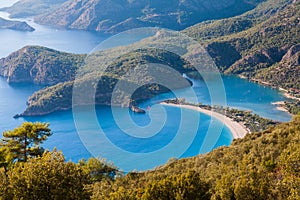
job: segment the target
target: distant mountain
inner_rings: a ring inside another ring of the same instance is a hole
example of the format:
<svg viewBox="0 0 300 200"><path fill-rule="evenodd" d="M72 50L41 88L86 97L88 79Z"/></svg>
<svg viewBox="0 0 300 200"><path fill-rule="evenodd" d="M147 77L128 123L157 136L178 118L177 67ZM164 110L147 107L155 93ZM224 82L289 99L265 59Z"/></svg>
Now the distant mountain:
<svg viewBox="0 0 300 200"><path fill-rule="evenodd" d="M72 29L93 30L114 33L134 28L146 26L155 26L173 29L180 30L205 20L223 18L237 15L254 8L259 3L265 0L226 0L222 1L214 0L200 0L196 1L192 0L110 0L71 0L64 4L53 12L42 15L35 18L35 22L42 24L68 28Z"/></svg>
<svg viewBox="0 0 300 200"><path fill-rule="evenodd" d="M29 25L25 22L17 21L7 20L0 17L0 29L8 29L20 31L27 31L31 32L35 30L34 28Z"/></svg>
<svg viewBox="0 0 300 200"><path fill-rule="evenodd" d="M3 11L10 13L10 17L13 18L22 18L30 16L34 16L36 15L43 14L46 12L50 12L55 9L59 7L62 4L68 0L20 0L10 7L6 8L1 8L0 10Z"/></svg>

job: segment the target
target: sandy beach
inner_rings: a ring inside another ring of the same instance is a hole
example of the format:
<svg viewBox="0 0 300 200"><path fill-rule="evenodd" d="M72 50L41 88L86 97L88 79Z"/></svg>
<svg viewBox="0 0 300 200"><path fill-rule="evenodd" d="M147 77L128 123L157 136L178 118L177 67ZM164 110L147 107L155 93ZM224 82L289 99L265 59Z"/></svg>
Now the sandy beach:
<svg viewBox="0 0 300 200"><path fill-rule="evenodd" d="M299 101L300 101L300 98L293 96L287 92L286 91L283 95L287 98L292 99Z"/></svg>
<svg viewBox="0 0 300 200"><path fill-rule="evenodd" d="M285 102L283 101L279 101L277 102L272 102L271 104L276 106L276 109L282 111L290 113L289 112L284 106L285 106Z"/></svg>
<svg viewBox="0 0 300 200"><path fill-rule="evenodd" d="M161 103L162 105L173 106L188 109L194 110L208 115L220 121L229 128L231 132L234 139L241 138L243 138L249 131L243 126L237 122L232 120L230 118L218 113L195 106L189 105L183 105L168 103L163 102Z"/></svg>

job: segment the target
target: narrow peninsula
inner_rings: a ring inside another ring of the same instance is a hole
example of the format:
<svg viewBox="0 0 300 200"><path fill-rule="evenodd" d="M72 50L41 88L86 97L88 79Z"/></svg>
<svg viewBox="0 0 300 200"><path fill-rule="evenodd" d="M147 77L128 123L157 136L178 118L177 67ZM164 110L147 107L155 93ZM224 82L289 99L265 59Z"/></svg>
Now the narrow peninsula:
<svg viewBox="0 0 300 200"><path fill-rule="evenodd" d="M29 32L33 32L35 29L29 25L25 22L17 21L7 20L0 17L0 29L8 29L20 31Z"/></svg>
<svg viewBox="0 0 300 200"><path fill-rule="evenodd" d="M225 108L221 106L213 106L198 104L189 103L182 99L170 99L172 100L167 100L160 103L160 104L168 106L173 106L186 109L194 110L210 116L220 121L229 128L231 132L234 139L243 138L249 133L261 131L266 129L279 123L275 121L268 119L263 118L255 114L250 111L242 111L237 109L229 108Z"/></svg>

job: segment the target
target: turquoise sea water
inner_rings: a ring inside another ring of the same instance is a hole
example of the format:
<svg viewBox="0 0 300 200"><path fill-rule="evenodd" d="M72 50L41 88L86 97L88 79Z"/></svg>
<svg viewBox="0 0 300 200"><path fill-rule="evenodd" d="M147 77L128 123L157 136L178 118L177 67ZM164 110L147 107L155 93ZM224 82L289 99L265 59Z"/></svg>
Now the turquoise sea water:
<svg viewBox="0 0 300 200"><path fill-rule="evenodd" d="M194 111L172 107L163 106L163 114L161 107L156 104L162 100L174 97L172 93L161 94L139 105L146 109L149 105L151 108L146 115L140 115L129 112L127 108L117 108L117 116L122 119L122 116L129 113L131 118L138 127L132 126L119 128L113 116L110 107L98 106L96 108L97 119L99 124L92 124L90 118L90 108L84 107L77 109L82 120L76 124L80 124L80 134L78 134L75 124L72 111L63 111L40 117L32 117L16 119L12 118L14 114L22 112L26 108L25 101L31 93L40 88L32 85L8 85L5 80L0 78L0 131L12 129L20 124L24 121L36 121L49 122L54 134L45 142L43 146L50 149L56 148L62 150L68 160L78 161L78 159L91 157L91 155L104 157L113 162L122 169L127 170L146 170L162 164L166 162L171 158L187 157L210 151L219 146L228 145L232 142L232 137L228 128L223 126L220 122L200 113ZM279 101L284 99L278 91L268 88L231 76L225 76L223 79L227 96L227 103L229 106L247 110L251 110L263 116L277 120L284 121L290 120L290 116L286 113L278 110L271 102ZM204 82L197 80L193 80L194 84L193 88L197 95L198 101L206 104L210 104L210 96ZM139 137L130 135L130 133L141 127L146 127L151 124L151 130L157 130L154 135L142 137L148 131L140 132ZM186 88L178 91L179 95L188 99L186 95ZM163 125L158 122L164 121ZM199 121L195 120L199 117Z"/></svg>

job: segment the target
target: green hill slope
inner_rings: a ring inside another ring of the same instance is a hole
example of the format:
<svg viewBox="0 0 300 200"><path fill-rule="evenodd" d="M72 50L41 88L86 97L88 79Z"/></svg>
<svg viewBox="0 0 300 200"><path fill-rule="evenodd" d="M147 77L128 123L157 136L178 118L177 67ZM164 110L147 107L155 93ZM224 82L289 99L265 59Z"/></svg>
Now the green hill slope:
<svg viewBox="0 0 300 200"><path fill-rule="evenodd" d="M293 0L267 0L267 1L260 3L256 8L241 15L234 17L223 19L206 21L195 25L186 29L183 32L194 38L196 38L200 41L208 41L221 36L224 36L244 31L255 26L256 25L268 19L278 12L283 10L293 2Z"/></svg>

